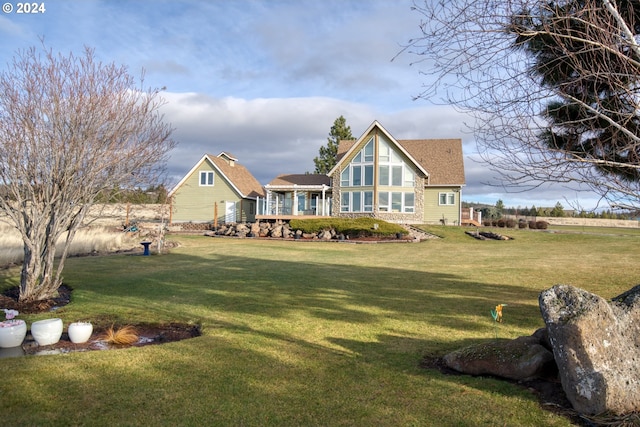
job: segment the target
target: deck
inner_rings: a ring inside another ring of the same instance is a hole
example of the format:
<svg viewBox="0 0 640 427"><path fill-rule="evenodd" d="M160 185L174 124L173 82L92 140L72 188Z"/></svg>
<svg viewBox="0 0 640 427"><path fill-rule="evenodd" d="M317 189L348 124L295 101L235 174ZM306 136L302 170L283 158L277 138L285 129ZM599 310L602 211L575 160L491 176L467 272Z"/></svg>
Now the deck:
<svg viewBox="0 0 640 427"><path fill-rule="evenodd" d="M315 219L332 218L331 216L311 215L287 215L282 214L278 215L256 215L256 220L261 220L270 221L281 220L304 219Z"/></svg>

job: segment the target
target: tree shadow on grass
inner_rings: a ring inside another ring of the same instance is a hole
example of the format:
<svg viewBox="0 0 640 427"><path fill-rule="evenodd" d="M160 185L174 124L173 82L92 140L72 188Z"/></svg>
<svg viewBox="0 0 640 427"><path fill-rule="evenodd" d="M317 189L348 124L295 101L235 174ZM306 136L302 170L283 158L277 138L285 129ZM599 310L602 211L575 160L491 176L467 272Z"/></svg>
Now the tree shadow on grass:
<svg viewBox="0 0 640 427"><path fill-rule="evenodd" d="M510 285L488 285L474 282L459 275L407 270L390 267L365 267L303 262L292 260L267 261L228 255L216 255L215 260L182 254L172 254L159 257L122 258L130 265L110 273L108 280L96 280L86 281L76 278L70 283L76 290L86 293L86 298L104 300L114 304L125 304L134 310L155 302L161 305L169 301L206 310L284 318L294 312L302 312L315 319L365 324L376 322L383 318L412 319L419 318L463 331L484 331L485 326L464 318L485 313L470 313L467 308L472 301L475 307L480 303L489 311L497 302L505 302L510 295L518 295L519 300L525 299L522 288ZM538 297L532 293L532 300Z"/></svg>
<svg viewBox="0 0 640 427"><path fill-rule="evenodd" d="M290 260L267 260L224 254L203 257L177 253L150 257L112 257L73 260L93 265L67 275L80 304L89 300L99 315L101 310L119 316L151 311L160 318L172 319L178 315L202 322L204 335L179 346L163 346L158 351L164 356L149 366L141 359L142 371L133 370L129 376L114 376L110 366L103 372L93 372L92 384L102 384L97 394L108 402L107 389L116 379L123 384L116 387L128 391L121 397L115 397L117 404L133 410L148 398L153 412L172 418L163 404L169 397L152 394L168 383L173 384L178 395L197 387L203 397L202 401L171 402L171 406L196 405L205 414L214 401L219 411L211 419L236 424L242 419L226 414L235 399L242 399L244 412L266 412L271 424L312 424L319 413L334 412L334 416L361 421L368 416L389 417L389 408L365 395L376 393L375 379L367 378L369 384L363 389L351 369L364 375L383 375L382 382L394 376L421 378L418 366L423 356L443 348L462 345L462 341L439 342L415 336L401 328L402 322L422 322L466 335L486 335L486 325L477 321L477 315L489 317L488 310L512 294L524 301L523 289L513 285L483 284L458 274L409 270L392 266L365 267ZM326 326L325 336L307 337L288 334L252 320L244 321L243 315L305 322ZM341 322L358 329L390 320L397 325L385 327L388 332L375 334L366 339L340 337L331 333L332 322ZM260 407L265 398L281 399L284 406L296 405L301 390L326 407L299 411L297 417L290 412ZM69 375L59 379L73 389L86 388L84 380ZM337 375L349 384L336 392L330 378L342 369L346 372ZM453 391L462 384L457 377L439 381ZM495 394L496 384L474 384L476 388ZM322 365L313 369L305 365L308 361ZM357 396L345 403L342 395ZM487 313L475 313L479 307L486 307ZM396 415L411 410L398 407ZM116 367L120 362L106 356Z"/></svg>

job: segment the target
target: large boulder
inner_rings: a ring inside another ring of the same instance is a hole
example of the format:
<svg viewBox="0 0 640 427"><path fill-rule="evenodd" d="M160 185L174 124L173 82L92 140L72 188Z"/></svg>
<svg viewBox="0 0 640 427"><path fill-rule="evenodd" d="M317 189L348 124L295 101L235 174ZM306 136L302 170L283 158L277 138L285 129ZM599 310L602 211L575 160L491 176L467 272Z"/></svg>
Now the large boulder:
<svg viewBox="0 0 640 427"><path fill-rule="evenodd" d="M514 340L495 340L462 348L444 356L443 360L446 366L459 372L472 375L491 375L514 380L527 380L539 377L544 377L556 371L553 355L541 342L542 333L537 331L534 335L526 337L520 337Z"/></svg>
<svg viewBox="0 0 640 427"><path fill-rule="evenodd" d="M640 285L609 301L581 289L566 285L557 285L540 293L539 300L540 308L547 328L564 391L575 410L584 414L599 414L605 412L623 414L640 410Z"/></svg>

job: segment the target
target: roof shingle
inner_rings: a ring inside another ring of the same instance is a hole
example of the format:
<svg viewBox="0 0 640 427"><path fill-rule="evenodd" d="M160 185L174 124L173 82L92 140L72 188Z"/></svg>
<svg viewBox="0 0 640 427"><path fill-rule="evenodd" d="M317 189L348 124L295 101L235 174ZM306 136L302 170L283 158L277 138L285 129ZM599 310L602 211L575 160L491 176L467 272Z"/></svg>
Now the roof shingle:
<svg viewBox="0 0 640 427"><path fill-rule="evenodd" d="M243 197L264 197L264 191L262 186L248 170L246 167L234 161L232 164L227 160L218 156L212 155L208 155L208 157L216 166L242 194Z"/></svg>

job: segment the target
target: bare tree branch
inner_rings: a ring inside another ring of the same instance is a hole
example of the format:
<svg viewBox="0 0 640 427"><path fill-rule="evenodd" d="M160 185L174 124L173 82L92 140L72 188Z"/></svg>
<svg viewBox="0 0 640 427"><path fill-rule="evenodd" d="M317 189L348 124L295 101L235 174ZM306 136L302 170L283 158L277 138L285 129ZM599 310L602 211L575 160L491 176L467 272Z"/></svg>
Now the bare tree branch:
<svg viewBox="0 0 640 427"><path fill-rule="evenodd" d="M163 173L167 153L176 144L171 139L172 128L164 122L159 110L163 103L158 91L139 89L125 67L96 62L93 50L87 48L82 56L54 54L51 50L31 48L18 54L9 68L0 74L0 179L6 197L0 198L0 209L20 233L24 242L24 260L21 277L21 300L38 300L55 294L62 280L62 272L69 247L89 208L101 193L114 189L131 188L157 182ZM56 267L56 241L65 236L62 254Z"/></svg>
<svg viewBox="0 0 640 427"><path fill-rule="evenodd" d="M474 133L480 158L501 177L500 186L521 190L535 188L544 183L564 183L595 192L611 203L640 205L640 118L638 114L640 82L640 47L637 40L640 27L640 4L623 0L562 0L554 2L535 0L425 0L413 8L424 17L420 26L421 35L409 41L402 52L414 55L422 73L429 78L418 98L450 104L469 115L473 121L467 124Z"/></svg>

